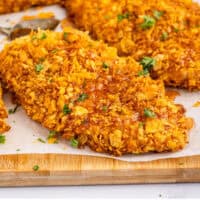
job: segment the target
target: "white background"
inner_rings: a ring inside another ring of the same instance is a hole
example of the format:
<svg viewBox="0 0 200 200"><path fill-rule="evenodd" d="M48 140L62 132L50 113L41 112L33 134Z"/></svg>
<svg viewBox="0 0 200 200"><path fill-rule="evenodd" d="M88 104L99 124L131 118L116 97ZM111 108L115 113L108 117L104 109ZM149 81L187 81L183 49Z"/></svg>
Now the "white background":
<svg viewBox="0 0 200 200"><path fill-rule="evenodd" d="M129 185L107 186L90 186L58 187L36 187L30 188L32 187L22 188L0 188L0 199L11 198L22 198L26 199L31 198L44 198L48 199L63 198L72 200L73 199L93 199L91 200L100 199L138 199L142 198L143 199L147 198L156 199L177 198L181 199L185 198L194 199L200 199L200 184L165 184L167 185L159 184L160 185L154 184L149 185Z"/></svg>

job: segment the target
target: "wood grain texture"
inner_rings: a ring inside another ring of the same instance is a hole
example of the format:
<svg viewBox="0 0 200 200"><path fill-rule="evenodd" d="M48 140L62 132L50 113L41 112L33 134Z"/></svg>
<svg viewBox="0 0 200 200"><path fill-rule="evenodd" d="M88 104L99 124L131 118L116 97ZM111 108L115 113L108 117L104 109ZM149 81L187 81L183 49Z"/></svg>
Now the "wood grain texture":
<svg viewBox="0 0 200 200"><path fill-rule="evenodd" d="M105 158L101 158L85 156L67 155L45 154L27 154L25 155L14 155L0 156L0 186L35 186L58 185L85 185L108 184L119 184L142 183L165 183L188 182L200 182L200 156L191 157L175 159L158 160L158 161L138 163L131 163ZM32 169L34 165L38 165L40 168L37 172Z"/></svg>

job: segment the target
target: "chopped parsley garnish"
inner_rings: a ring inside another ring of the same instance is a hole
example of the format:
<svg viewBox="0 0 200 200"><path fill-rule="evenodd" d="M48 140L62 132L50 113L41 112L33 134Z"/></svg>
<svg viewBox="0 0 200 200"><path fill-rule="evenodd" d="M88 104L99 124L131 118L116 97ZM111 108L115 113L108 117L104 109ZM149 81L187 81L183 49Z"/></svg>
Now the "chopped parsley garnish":
<svg viewBox="0 0 200 200"><path fill-rule="evenodd" d="M35 66L35 70L38 74L42 69L43 71L44 66L41 64L36 64Z"/></svg>
<svg viewBox="0 0 200 200"><path fill-rule="evenodd" d="M105 15L104 18L108 20L109 18L110 20L110 16L109 15Z"/></svg>
<svg viewBox="0 0 200 200"><path fill-rule="evenodd" d="M104 69L110 68L108 67L110 66L106 63L104 61L102 65Z"/></svg>
<svg viewBox="0 0 200 200"><path fill-rule="evenodd" d="M163 16L164 12L162 11L155 10L153 13L153 16L158 20Z"/></svg>
<svg viewBox="0 0 200 200"><path fill-rule="evenodd" d="M88 95L84 93L83 93L81 94L80 94L77 100L79 102L83 101L87 99L88 99Z"/></svg>
<svg viewBox="0 0 200 200"><path fill-rule="evenodd" d="M138 72L138 76L147 76L149 73L148 69L144 69Z"/></svg>
<svg viewBox="0 0 200 200"><path fill-rule="evenodd" d="M167 32L163 32L161 36L161 40L163 41L167 40L168 36L168 33Z"/></svg>
<svg viewBox="0 0 200 200"><path fill-rule="evenodd" d="M156 22L156 20L152 17L147 15L143 15L145 16L142 16L144 20L145 21L141 24L141 28L144 30L148 29L154 26Z"/></svg>
<svg viewBox="0 0 200 200"><path fill-rule="evenodd" d="M178 28L174 28L174 30L177 34L179 31L179 29Z"/></svg>
<svg viewBox="0 0 200 200"><path fill-rule="evenodd" d="M39 138L37 140L42 143L46 143L43 139Z"/></svg>
<svg viewBox="0 0 200 200"><path fill-rule="evenodd" d="M70 141L70 145L75 148L77 148L79 143L78 140L77 140L74 138L73 137Z"/></svg>
<svg viewBox="0 0 200 200"><path fill-rule="evenodd" d="M57 53L58 51L58 49L55 49L51 51L53 54Z"/></svg>
<svg viewBox="0 0 200 200"><path fill-rule="evenodd" d="M34 165L33 168L34 171L38 171L39 170L39 166L38 165Z"/></svg>
<svg viewBox="0 0 200 200"><path fill-rule="evenodd" d="M56 137L58 133L57 131L52 130L48 132L50 133L49 134L47 138L48 139L48 143L53 144L59 143L58 142L57 137Z"/></svg>
<svg viewBox="0 0 200 200"><path fill-rule="evenodd" d="M108 109L108 107L107 106L103 106L102 109L105 113Z"/></svg>
<svg viewBox="0 0 200 200"><path fill-rule="evenodd" d="M21 150L20 149L16 149L17 152Z"/></svg>
<svg viewBox="0 0 200 200"><path fill-rule="evenodd" d="M140 63L143 67L143 70L147 70L143 73L147 73L148 70L148 73L151 69L151 68L155 66L156 62L157 61L153 58L149 57L144 57L140 62Z"/></svg>
<svg viewBox="0 0 200 200"><path fill-rule="evenodd" d="M0 135L0 144L5 144L6 140L6 139L5 135Z"/></svg>
<svg viewBox="0 0 200 200"><path fill-rule="evenodd" d="M13 108L8 110L9 115L10 114L14 114L17 110L19 106L20 105L17 105Z"/></svg>
<svg viewBox="0 0 200 200"><path fill-rule="evenodd" d="M47 37L46 33L42 33L41 38L40 36L40 40L43 40L47 38Z"/></svg>
<svg viewBox="0 0 200 200"><path fill-rule="evenodd" d="M52 130L49 131L48 139L51 138L53 138L57 136L55 135L59 132Z"/></svg>
<svg viewBox="0 0 200 200"><path fill-rule="evenodd" d="M64 40L66 40L68 35L68 33L66 32L64 32L63 35Z"/></svg>
<svg viewBox="0 0 200 200"><path fill-rule="evenodd" d="M144 115L145 117L154 118L156 115L153 111L147 108L145 108L144 111Z"/></svg>
<svg viewBox="0 0 200 200"><path fill-rule="evenodd" d="M139 128L143 128L144 124L143 122L139 122Z"/></svg>
<svg viewBox="0 0 200 200"><path fill-rule="evenodd" d="M32 41L37 39L37 36L35 35L33 35L31 39Z"/></svg>
<svg viewBox="0 0 200 200"><path fill-rule="evenodd" d="M120 22L124 19L129 19L130 14L128 13L124 13L126 14L120 14L117 16L118 22Z"/></svg>
<svg viewBox="0 0 200 200"><path fill-rule="evenodd" d="M69 106L65 104L63 107L63 111L64 115L67 115L71 113L72 111L69 107Z"/></svg>

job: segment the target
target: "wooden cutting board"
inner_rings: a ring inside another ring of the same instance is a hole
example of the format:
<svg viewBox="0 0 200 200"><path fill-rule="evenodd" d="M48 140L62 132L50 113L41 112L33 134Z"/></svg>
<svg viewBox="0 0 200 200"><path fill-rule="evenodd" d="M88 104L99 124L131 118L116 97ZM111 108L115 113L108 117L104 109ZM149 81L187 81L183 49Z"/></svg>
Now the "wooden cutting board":
<svg viewBox="0 0 200 200"><path fill-rule="evenodd" d="M12 155L0 156L0 186L36 186L59 185L79 185L114 184L148 183L165 183L188 182L200 182L200 156L191 157L175 159L168 159L149 162L143 162L131 163L105 158L101 158L85 156L66 155L46 154L28 154L24 155ZM35 172L32 168L36 165L39 165L39 170Z"/></svg>

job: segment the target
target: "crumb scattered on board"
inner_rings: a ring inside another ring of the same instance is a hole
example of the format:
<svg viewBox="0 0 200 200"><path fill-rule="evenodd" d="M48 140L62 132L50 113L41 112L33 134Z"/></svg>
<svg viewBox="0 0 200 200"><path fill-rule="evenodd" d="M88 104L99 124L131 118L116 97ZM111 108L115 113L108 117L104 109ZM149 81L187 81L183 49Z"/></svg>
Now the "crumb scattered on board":
<svg viewBox="0 0 200 200"><path fill-rule="evenodd" d="M200 101L198 101L194 103L193 106L194 107L200 107Z"/></svg>

